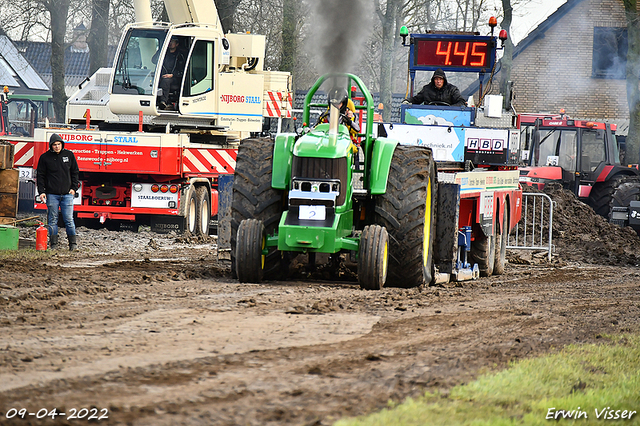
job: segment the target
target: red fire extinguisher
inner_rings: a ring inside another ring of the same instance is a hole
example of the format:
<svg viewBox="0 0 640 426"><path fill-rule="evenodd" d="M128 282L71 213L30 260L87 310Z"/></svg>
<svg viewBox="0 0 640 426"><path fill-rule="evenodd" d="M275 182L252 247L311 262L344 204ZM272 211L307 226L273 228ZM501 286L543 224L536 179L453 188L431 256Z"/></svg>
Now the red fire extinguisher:
<svg viewBox="0 0 640 426"><path fill-rule="evenodd" d="M48 233L47 229L43 224L42 222L38 222L40 226L36 229L36 250L47 250L47 241Z"/></svg>

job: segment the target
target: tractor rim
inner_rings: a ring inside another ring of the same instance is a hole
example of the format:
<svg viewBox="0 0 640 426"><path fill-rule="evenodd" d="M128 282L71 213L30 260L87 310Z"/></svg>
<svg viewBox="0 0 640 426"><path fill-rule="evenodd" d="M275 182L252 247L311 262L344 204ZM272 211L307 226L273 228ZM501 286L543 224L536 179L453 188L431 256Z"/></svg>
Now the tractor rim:
<svg viewBox="0 0 640 426"><path fill-rule="evenodd" d="M432 195L431 190L431 176L428 179L426 191L426 201L425 210L423 238L423 266L427 266L429 250L430 236L432 215L431 208L431 199Z"/></svg>
<svg viewBox="0 0 640 426"><path fill-rule="evenodd" d="M387 274L388 258L388 242L385 241L383 252L382 267L382 275L383 279L385 278Z"/></svg>
<svg viewBox="0 0 640 426"><path fill-rule="evenodd" d="M262 237L261 252L263 253L266 245L266 237L264 236ZM266 257L264 254L262 254L261 257L261 269L264 270Z"/></svg>

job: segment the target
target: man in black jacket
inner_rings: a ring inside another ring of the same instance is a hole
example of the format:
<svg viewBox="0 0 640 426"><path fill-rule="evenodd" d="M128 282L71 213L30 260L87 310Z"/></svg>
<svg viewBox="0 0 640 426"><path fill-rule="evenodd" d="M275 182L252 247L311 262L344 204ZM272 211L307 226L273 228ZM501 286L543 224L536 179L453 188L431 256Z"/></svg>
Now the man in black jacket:
<svg viewBox="0 0 640 426"><path fill-rule="evenodd" d="M443 105L443 104L455 106L466 106L466 102L462 97L458 88L454 85L447 82L446 76L443 70L439 68L434 73L429 84L425 85L417 95L408 98L403 101L403 103L419 104L430 104L430 103Z"/></svg>
<svg viewBox="0 0 640 426"><path fill-rule="evenodd" d="M179 39L172 37L161 68L161 77L159 86L162 90L162 94L160 98L160 109L165 109L169 110L173 109L169 102L169 95L171 90L175 90L179 88L184 73L185 63L185 59L183 53L178 49L179 45Z"/></svg>
<svg viewBox="0 0 640 426"><path fill-rule="evenodd" d="M50 237L50 249L56 249L58 242L58 215L60 210L64 222L69 243L69 250L77 249L76 231L73 216L73 202L76 192L80 186L79 179L79 168L73 152L64 148L64 142L58 134L52 134L49 143L50 149L40 156L37 168L37 188L42 202L47 203L48 217L48 225Z"/></svg>

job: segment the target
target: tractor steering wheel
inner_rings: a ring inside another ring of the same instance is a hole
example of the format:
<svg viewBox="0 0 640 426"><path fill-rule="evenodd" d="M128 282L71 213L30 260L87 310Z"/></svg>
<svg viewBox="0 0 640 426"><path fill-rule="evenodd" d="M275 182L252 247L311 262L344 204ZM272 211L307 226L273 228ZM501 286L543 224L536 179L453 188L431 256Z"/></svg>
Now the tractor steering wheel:
<svg viewBox="0 0 640 426"><path fill-rule="evenodd" d="M353 119L349 117L346 114L342 113L340 115L340 123L344 124L348 127L352 128L355 132L359 133L361 131L357 122L355 122L355 116Z"/></svg>
<svg viewBox="0 0 640 426"><path fill-rule="evenodd" d="M448 106L452 106L448 103L443 101L430 101L432 102L428 102L427 105Z"/></svg>

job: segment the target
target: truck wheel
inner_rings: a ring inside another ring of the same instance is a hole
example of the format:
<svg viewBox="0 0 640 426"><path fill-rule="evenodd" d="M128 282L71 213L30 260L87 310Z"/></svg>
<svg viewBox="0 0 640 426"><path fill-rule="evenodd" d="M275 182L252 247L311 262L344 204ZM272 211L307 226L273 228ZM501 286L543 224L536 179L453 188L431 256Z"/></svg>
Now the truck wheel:
<svg viewBox="0 0 640 426"><path fill-rule="evenodd" d="M196 222L196 234L201 235L208 236L209 232L209 226L211 215L210 192L207 186L198 186L196 189L196 202L197 206L195 222Z"/></svg>
<svg viewBox="0 0 640 426"><path fill-rule="evenodd" d="M262 281L264 264L265 258L262 253L265 243L264 227L261 221L254 219L246 219L241 222L238 228L237 235L236 260L236 271L240 282L254 283L258 283Z"/></svg>
<svg viewBox="0 0 640 426"><path fill-rule="evenodd" d="M197 228L197 203L195 191L190 191L187 201L185 216L185 230L190 233L195 235Z"/></svg>
<svg viewBox="0 0 640 426"><path fill-rule="evenodd" d="M493 271L493 275L501 275L505 272L506 256L506 249L508 241L509 230L508 225L508 211L506 201L506 199L502 209L501 217L502 215L501 228L496 234L495 240L496 244L495 251L495 261Z"/></svg>
<svg viewBox="0 0 640 426"><path fill-rule="evenodd" d="M358 261L358 278L361 288L369 290L379 290L384 286L387 276L388 254L388 234L385 228L378 225L371 225L365 227L361 234Z"/></svg>
<svg viewBox="0 0 640 426"><path fill-rule="evenodd" d="M596 213L608 219L609 217L611 199L616 189L625 176L615 176L604 182L596 183L590 193L587 204L592 207Z"/></svg>
<svg viewBox="0 0 640 426"><path fill-rule="evenodd" d="M273 140L262 138L260 139L247 139L242 141L239 148L236 163L233 186L233 196L231 210L231 262L232 274L235 274L235 265L236 235L240 222L245 219L257 219L262 221L267 234L273 234L277 229L286 201L286 196L284 191L271 188L273 154L274 144ZM281 276L281 252L271 248L265 259L264 279L275 279Z"/></svg>
<svg viewBox="0 0 640 426"><path fill-rule="evenodd" d="M472 240L470 252L471 264L476 263L477 262L481 277L489 277L493 274L496 252L496 236L495 231L492 236L487 237L480 229L478 233L480 236L473 241Z"/></svg>
<svg viewBox="0 0 640 426"><path fill-rule="evenodd" d="M431 283L434 277L433 246L436 218L436 171L431 150L422 147L398 145L395 150L392 158L386 193L376 197L375 222L386 228L389 236L389 252L387 286L403 287L408 288Z"/></svg>

